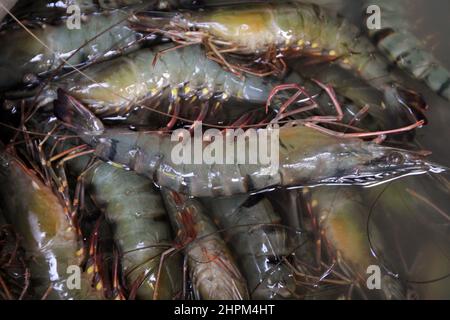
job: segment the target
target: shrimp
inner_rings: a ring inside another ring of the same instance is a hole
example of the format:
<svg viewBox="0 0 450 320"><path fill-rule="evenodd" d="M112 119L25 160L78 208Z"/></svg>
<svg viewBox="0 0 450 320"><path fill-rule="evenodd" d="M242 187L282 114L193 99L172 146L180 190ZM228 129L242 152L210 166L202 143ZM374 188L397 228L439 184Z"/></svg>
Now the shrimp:
<svg viewBox="0 0 450 320"><path fill-rule="evenodd" d="M113 226L113 238L120 255L122 271L126 281L126 287L130 289L130 295L139 299L173 299L181 292L181 273L182 267L180 259L175 255L168 257L163 261L164 254L172 247L172 239L170 227L160 194L154 187L149 180L138 176L134 173L103 163L98 163L88 168L88 159L78 157L67 162L68 170L79 177L85 187L87 193L104 214L107 222Z"/></svg>
<svg viewBox="0 0 450 320"><path fill-rule="evenodd" d="M195 297L196 299L211 300L244 300L248 299L248 292L245 279L241 274L226 244L218 232L217 228L205 213L203 206L195 199L191 199L166 189L162 189L162 195L174 228L177 233L185 252Z"/></svg>
<svg viewBox="0 0 450 320"><path fill-rule="evenodd" d="M5 151L2 146L0 153L0 203L6 219L22 237L22 245L28 258L31 277L31 283L34 293L33 298L38 299L42 298L55 299L102 299L102 287L92 288L91 283L86 274L79 271L80 277L80 286L72 287L70 277L80 264L83 253L79 248L75 229L59 199L47 185L43 182L17 158ZM14 189L13 195L9 190Z"/></svg>
<svg viewBox="0 0 450 320"><path fill-rule="evenodd" d="M218 64L208 59L200 46L192 46L172 51L173 45L163 45L137 51L119 58L92 66L80 74L74 74L63 78L52 84L48 94L49 101L56 98L55 88L62 89L69 95L86 106L98 116L104 118L111 117L126 116L141 105L148 105L152 108L170 112L174 117L188 115L192 110L191 106L197 104L202 106L199 120L201 120L231 98L244 102L264 105L270 92L276 84L254 77L248 77L244 80L223 70ZM153 67L151 62L162 51L168 51L157 60ZM215 118L219 122L228 120L219 114ZM139 113L133 118L143 118ZM155 114L150 112L151 118L155 118ZM182 107L183 101L187 106ZM162 102L166 105L159 106Z"/></svg>
<svg viewBox="0 0 450 320"><path fill-rule="evenodd" d="M412 33L408 20L404 15L405 1L390 1L380 0L374 1L370 0L364 2L364 13L367 14L367 7L370 5L376 5L380 7L383 17L381 20L382 25L380 29L367 30L370 36L378 47L390 61L405 71L412 77L424 82L429 88L446 100L450 100L450 72L430 53L424 47L423 42ZM367 26L367 22L363 25Z"/></svg>
<svg viewBox="0 0 450 320"><path fill-rule="evenodd" d="M220 148L230 151L225 162L222 158L222 163L200 164L192 158L192 152L206 154L211 151L211 142L199 137L192 139L183 132L183 141L179 143L179 136L172 137L165 132L132 132L118 128L107 128L95 135L88 132L85 120L77 124L70 124L68 128L76 133L93 148L96 155L103 160L115 162L151 179L158 185L183 194L199 197L224 196L255 192L279 186L292 187L326 184L343 185L373 185L407 175L418 174L429 172L441 172L445 170L427 162L421 154L383 146L354 138L350 135L329 134L327 129L317 127L311 122L278 129L265 131L253 140L267 147L266 151L279 146L278 162L274 153L270 156L276 162L250 164L242 159L241 154L248 155L253 145L245 137L248 133L239 131L229 134L225 140L220 132L214 138L223 143ZM56 103L55 108L57 114L62 115L73 111L68 104ZM187 154L188 161L173 160L173 154L177 152L181 153L186 145L190 148Z"/></svg>
<svg viewBox="0 0 450 320"><path fill-rule="evenodd" d="M420 95L397 85L390 72L389 64L368 39L360 36L357 28L341 18L334 18L325 10L316 5L295 2L289 3L236 5L220 8L212 8L201 11L182 11L155 20L154 14L138 13L130 20L136 24L136 30L154 32L159 32L181 44L204 43L209 47L210 57L220 62L233 72L240 74L244 72L262 75L285 72L286 67L282 57L304 56L327 61L335 61L343 67L354 71L373 86L383 91L390 104L397 107L404 98L409 106L413 104L425 110L426 104ZM256 62L256 67L249 67L242 63L227 60L226 53L243 56L248 56Z"/></svg>
<svg viewBox="0 0 450 320"><path fill-rule="evenodd" d="M117 10L107 13L97 13L85 16L81 29L70 30L64 22L56 25L44 24L37 24L33 27L25 29L24 26L5 28L0 32L0 43L9 43L0 51L0 90L5 91L38 84L40 79L46 77L53 71L57 70L60 65L70 69L79 65L112 57L134 49L138 46L138 41L142 38L140 34L130 29L129 24L126 20L130 12L128 11Z"/></svg>
<svg viewBox="0 0 450 320"><path fill-rule="evenodd" d="M170 129L178 119L202 121L213 124L230 125L250 112L254 113L251 124L260 122L265 118L273 116L260 111L269 99L272 113L284 114L283 102L291 99L287 91L276 91L284 86L280 79L264 79L250 75L242 79L223 70L218 63L208 59L201 47L197 45L181 48L173 47L173 45L162 45L140 51L92 66L79 74L75 74L64 77L51 84L43 101L55 100L58 90L62 91L75 103L81 103L103 120L141 126L165 122ZM324 88L313 81L308 81L295 72L282 81L292 85L292 89L301 90L306 97L298 97L298 101L293 101L290 111L302 110L300 101L309 106L314 105L311 112L327 116L337 112L330 107L333 98ZM304 117L306 113L300 111L299 116ZM151 66L149 61L155 60L155 65ZM339 97L340 100L349 100L344 97ZM166 117L171 116L170 123ZM355 106L362 109L364 106Z"/></svg>
<svg viewBox="0 0 450 320"><path fill-rule="evenodd" d="M290 235L287 228L282 226L280 217L267 199L256 199L256 202L247 196L240 196L231 198L207 199L202 199L212 216L224 230L234 253L237 257L240 266L247 280L252 299L295 299L297 286L293 271L285 261L294 251L292 243L297 238Z"/></svg>
<svg viewBox="0 0 450 320"><path fill-rule="evenodd" d="M347 278L355 279L350 288L357 288L362 297L375 297L380 293L382 298L390 300L406 299L406 291L404 283L383 271L381 275L381 290L372 291L365 289L369 275L368 271L370 266L377 266L381 268L373 256L368 238L366 226L367 210L357 188L342 188L337 191L324 187L307 190L303 194L312 213L316 218L322 239L322 243L327 247L331 265L337 265ZM377 240L383 235L374 226L371 230L372 236L376 235Z"/></svg>

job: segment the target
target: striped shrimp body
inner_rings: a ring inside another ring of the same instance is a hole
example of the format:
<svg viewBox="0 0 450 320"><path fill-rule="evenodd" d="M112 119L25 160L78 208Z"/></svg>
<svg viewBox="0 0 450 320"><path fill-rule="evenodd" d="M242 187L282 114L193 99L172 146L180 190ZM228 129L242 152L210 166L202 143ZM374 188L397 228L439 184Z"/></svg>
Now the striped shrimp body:
<svg viewBox="0 0 450 320"><path fill-rule="evenodd" d="M294 251L291 241L296 237L291 237L287 229L282 226L280 216L276 213L268 200L263 198L255 203L248 201L248 195L238 197L214 199L202 199L208 208L211 215L225 231L231 247L247 280L252 299L295 299L296 285L293 270L284 262Z"/></svg>
<svg viewBox="0 0 450 320"><path fill-rule="evenodd" d="M162 194L173 225L184 248L188 264L189 271L195 298L205 300L244 300L248 299L248 292L246 282L236 265L233 257L229 251L226 244L218 232L217 228L206 214L204 208L198 200L185 197L172 191L166 189L162 189Z"/></svg>
<svg viewBox="0 0 450 320"><path fill-rule="evenodd" d="M367 30L370 36L385 55L390 61L405 71L412 77L425 82L428 87L446 100L450 100L450 73L431 53L427 52L422 41L415 36L410 30L409 19L405 17L404 11L405 1L390 1L380 0L374 1L370 0L364 2L364 13L369 5L378 5L382 11L381 29Z"/></svg>
<svg viewBox="0 0 450 320"><path fill-rule="evenodd" d="M102 299L102 291L92 288L90 280L85 273L80 273L80 287L71 287L70 277L80 264L83 254L80 250L76 231L69 219L66 211L56 195L32 172L23 165L19 160L2 149L0 153L0 202L5 218L22 238L21 244L27 255L31 276L31 284L34 289L34 298L61 299ZM14 193L9 192L14 188Z"/></svg>
<svg viewBox="0 0 450 320"><path fill-rule="evenodd" d="M163 123L170 127L174 125L176 119L198 120L214 124L232 124L250 112L254 112L253 123L257 123L267 117L263 110L272 91L284 84L294 84L315 98L320 114L327 116L337 114L327 92L315 82L306 80L296 73L291 74L283 80L271 78L265 79L251 75L241 78L231 73L224 71L220 64L209 59L199 44L173 50L173 45L168 44L140 50L119 58L94 65L83 71L83 74L74 74L64 77L51 85L45 96L51 100L55 98L55 92L59 88L69 96L82 104L102 119L129 124L136 126ZM282 103L291 97L287 91L282 91L274 96L271 106L276 111L280 110ZM386 113L380 106L373 113L379 118L386 118ZM346 111L346 121L352 119L355 114ZM353 105L360 111L364 107L358 102ZM344 96L338 96L340 100L351 102ZM300 109L297 102L291 107ZM300 113L299 117L304 117L306 113ZM403 114L411 114L404 110ZM154 66L150 61L156 61Z"/></svg>
<svg viewBox="0 0 450 320"><path fill-rule="evenodd" d="M245 138L248 133L236 132L224 139L222 132L216 132L215 141L223 141L217 148L222 148L224 156L228 152L227 158L209 163L194 158L194 154L209 154L212 150L211 141L201 141L202 137L192 140L189 131L177 132L182 134L184 140L179 143L179 135L176 140L170 135L160 132L132 132L118 128L105 129L103 133L89 134L85 121L78 124L71 124L70 129L76 132L85 142L93 147L97 156L104 160L117 163L151 179L158 185L184 194L199 197L223 196L249 193L279 186L291 187L324 184L343 185L347 184L368 185L376 184L406 175L417 174L428 172L440 172L444 170L427 162L421 155L372 143L349 137L343 138L327 134L316 128L310 128L309 124L264 131L261 135L257 134L252 144ZM265 165L259 160L250 165L247 157L255 146L255 141L271 150L271 159ZM58 115L73 111L69 105L58 102L55 106ZM180 160L172 155L185 152L189 158ZM183 151L187 144L189 151ZM245 162L241 159L245 154Z"/></svg>
<svg viewBox="0 0 450 320"><path fill-rule="evenodd" d="M122 270L128 288L135 298L148 300L153 299L174 299L181 291L181 262L178 256L168 256L162 262L162 255L172 247L172 237L169 221L160 195L149 180L138 176L134 173L103 163L96 163L81 175L87 193L104 214L106 221L112 225L114 242L119 252ZM79 175L86 169L87 158L78 158L68 162L68 169L72 174Z"/></svg>
<svg viewBox="0 0 450 320"><path fill-rule="evenodd" d="M126 20L130 12L117 10L107 13L96 13L85 16L80 29L70 30L64 22L56 25L40 24L29 28L36 38L32 37L26 30L18 26L0 31L0 43L8 43L0 53L0 90L10 90L29 85L35 85L41 77L58 68L61 63L68 68L96 60L109 58L136 47L136 42L141 38L140 34L130 29Z"/></svg>
<svg viewBox="0 0 450 320"><path fill-rule="evenodd" d="M381 282L381 290L378 292L370 292L370 290L365 290L366 286L366 282L369 275L367 271L370 266L379 266L379 262L374 258L367 233L367 206L365 206L358 189L354 188L343 188L337 191L324 187L311 189L309 192L302 193L309 199L309 206L319 222L320 233L323 237L322 241L327 248L331 256L332 262L337 262L345 274L358 283L357 287L364 297L374 295L373 298L380 294L382 298L390 300L395 299L405 299L406 290L401 281L383 272ZM382 235L376 226L371 226L371 239L382 239Z"/></svg>
<svg viewBox="0 0 450 320"><path fill-rule="evenodd" d="M178 115L188 115L190 108L181 106L181 104L194 105L202 105L204 110L208 107L216 108L231 98L245 102L252 102L264 105L274 84L256 77L249 77L242 79L225 71L215 62L208 59L200 46L191 46L165 52L161 56L157 57L162 51L171 49L174 45L164 45L142 50L109 61L94 65L87 69L81 74L70 75L52 84L52 88L61 88L69 95L81 102L99 117L118 116L124 116L128 114L140 105L148 105L152 108L159 109ZM154 67L151 62L157 58ZM225 121L228 119L217 119L216 121ZM155 117L155 113L151 113L151 117ZM50 90L52 96L55 91Z"/></svg>
<svg viewBox="0 0 450 320"><path fill-rule="evenodd" d="M212 8L202 11L182 11L178 14L155 22L154 18L147 19L146 14L138 14L132 19L136 21L138 30L152 30L158 30L175 41L208 43L212 50L212 54L216 54L216 59L221 60L230 70L239 71L239 66L234 70L232 62L228 63L222 54L231 53L238 55L266 55L275 49L275 54L273 60L266 61L266 65L278 64L280 56L288 57L303 56L329 61L335 61L345 68L350 68L367 81L373 86L386 92L388 98L399 98L398 95L404 95L408 92L394 84L394 79L390 76L389 63L377 50L370 40L360 35L357 27L352 25L342 18L335 18L325 10L315 5L295 2L291 3L235 5L221 8ZM422 108L426 105L417 94L407 96L412 102L419 103Z"/></svg>

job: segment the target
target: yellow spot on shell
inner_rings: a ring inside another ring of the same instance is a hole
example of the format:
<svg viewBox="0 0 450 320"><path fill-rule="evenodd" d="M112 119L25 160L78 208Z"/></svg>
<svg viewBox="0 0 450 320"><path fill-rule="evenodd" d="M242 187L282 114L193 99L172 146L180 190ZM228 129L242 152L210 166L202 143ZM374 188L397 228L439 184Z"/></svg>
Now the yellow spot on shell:
<svg viewBox="0 0 450 320"><path fill-rule="evenodd" d="M319 47L319 44L315 42L314 43L313 42L311 46L314 50L315 49Z"/></svg>
<svg viewBox="0 0 450 320"><path fill-rule="evenodd" d="M153 96L157 94L158 93L158 89L154 88L153 87L150 91L151 95Z"/></svg>
<svg viewBox="0 0 450 320"><path fill-rule="evenodd" d="M191 88L189 86L185 86L187 87L184 87L184 93L187 94L191 92Z"/></svg>
<svg viewBox="0 0 450 320"><path fill-rule="evenodd" d="M82 248L77 251L76 252L76 256L82 256L84 252L84 249Z"/></svg>
<svg viewBox="0 0 450 320"><path fill-rule="evenodd" d="M314 208L318 206L318 201L317 200L313 200L311 203L312 208Z"/></svg>
<svg viewBox="0 0 450 320"><path fill-rule="evenodd" d="M112 166L116 168L123 169L123 165L118 164L114 162L113 162L108 163Z"/></svg>
<svg viewBox="0 0 450 320"><path fill-rule="evenodd" d="M335 50L331 50L329 53L330 56L336 56L337 54Z"/></svg>
<svg viewBox="0 0 450 320"><path fill-rule="evenodd" d="M177 88L173 88L171 91L172 96L174 96L174 97L178 95L178 89Z"/></svg>
<svg viewBox="0 0 450 320"><path fill-rule="evenodd" d="M305 188L302 190L303 194L305 194L309 193L310 189L309 191L309 188Z"/></svg>
<svg viewBox="0 0 450 320"><path fill-rule="evenodd" d="M350 62L351 61L347 58L346 57L343 61L344 64L349 64Z"/></svg>
<svg viewBox="0 0 450 320"><path fill-rule="evenodd" d="M97 282L96 289L99 291L103 289L103 285L102 282L99 282L98 284Z"/></svg>
<svg viewBox="0 0 450 320"><path fill-rule="evenodd" d="M94 270L94 268L92 265L87 269L87 273L89 274L93 274Z"/></svg>
<svg viewBox="0 0 450 320"><path fill-rule="evenodd" d="M203 96L204 95L208 95L209 91L208 88L204 88L202 91Z"/></svg>
<svg viewBox="0 0 450 320"><path fill-rule="evenodd" d="M305 43L303 39L302 39L298 41L297 44L299 46L303 46Z"/></svg>

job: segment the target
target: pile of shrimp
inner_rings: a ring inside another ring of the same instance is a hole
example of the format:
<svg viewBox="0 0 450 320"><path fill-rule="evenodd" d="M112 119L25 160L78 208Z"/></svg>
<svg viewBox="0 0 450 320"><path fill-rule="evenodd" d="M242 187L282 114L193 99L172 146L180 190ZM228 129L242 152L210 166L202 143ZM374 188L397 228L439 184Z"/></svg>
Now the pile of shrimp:
<svg viewBox="0 0 450 320"><path fill-rule="evenodd" d="M448 199L449 187L445 165L432 161L431 152L416 139L429 122L428 92L450 101L450 74L408 29L400 7L388 1L361 1L356 5L362 13L359 26L343 15L348 4L341 0L246 1L132 0L98 1L21 0L0 2L0 192L0 299L183 300L410 299L449 298L448 284L450 269L448 257L448 214L440 198ZM278 164L241 164L239 154L232 155L233 164L179 163L172 158L180 137L192 137L207 130L216 134L199 145L205 153L218 139L235 133L230 143L243 138L243 150L251 156L251 143L244 139L248 129L259 133L277 130ZM427 229L413 254L402 247L400 227ZM378 30L367 28L374 2L386 16ZM434 262L424 268L423 261Z"/></svg>

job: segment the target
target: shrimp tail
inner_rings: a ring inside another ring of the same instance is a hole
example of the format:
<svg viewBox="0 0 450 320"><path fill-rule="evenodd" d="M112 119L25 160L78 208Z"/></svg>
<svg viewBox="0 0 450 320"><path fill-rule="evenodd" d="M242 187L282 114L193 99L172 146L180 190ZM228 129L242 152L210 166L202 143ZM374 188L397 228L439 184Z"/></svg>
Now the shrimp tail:
<svg viewBox="0 0 450 320"><path fill-rule="evenodd" d="M68 94L62 89L57 89L57 98L54 102L54 113L56 117L72 130L80 134L98 135L104 132L104 128L103 123L89 110L80 102L76 99Z"/></svg>

